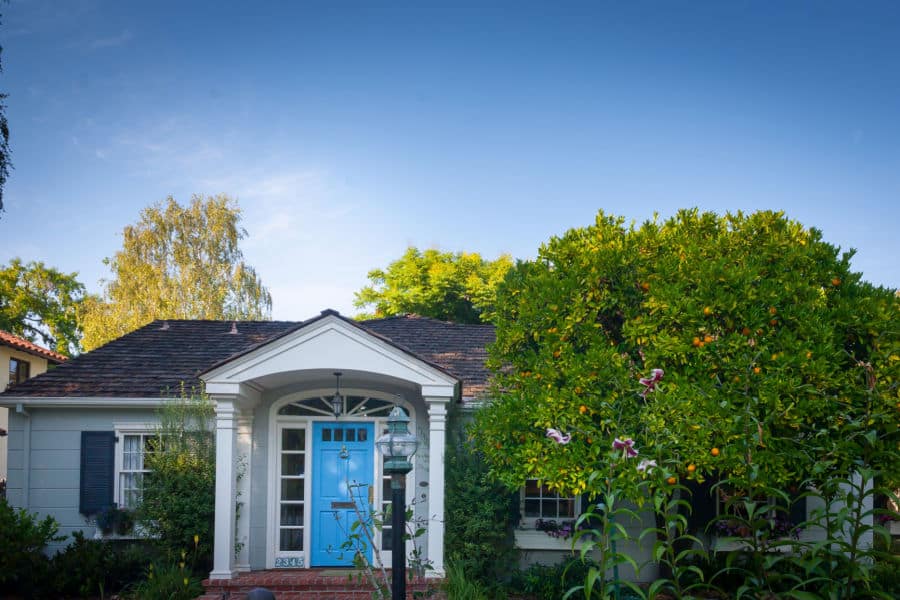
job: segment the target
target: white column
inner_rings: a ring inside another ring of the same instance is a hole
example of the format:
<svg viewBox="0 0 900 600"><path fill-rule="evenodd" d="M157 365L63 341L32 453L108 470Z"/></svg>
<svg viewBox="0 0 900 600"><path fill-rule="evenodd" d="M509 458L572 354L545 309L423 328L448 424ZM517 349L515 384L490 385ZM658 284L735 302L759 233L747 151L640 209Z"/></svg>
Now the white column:
<svg viewBox="0 0 900 600"><path fill-rule="evenodd" d="M249 557L250 531L250 519L252 498L250 488L251 476L253 417L252 413L244 412L237 417L236 446L237 453L236 462L241 472L236 473L240 478L237 482L237 501L241 504L240 513L237 517L236 531L236 540L241 546L236 559L235 570L240 571L250 571Z"/></svg>
<svg viewBox="0 0 900 600"><path fill-rule="evenodd" d="M428 407L429 425L429 511L430 519L428 524L427 555L432 564L433 570L428 572L429 577L444 577L444 524L445 520L444 507L445 474L444 465L444 460L446 441L446 425L447 405L452 398L446 397L425 397L425 402Z"/></svg>
<svg viewBox="0 0 900 600"><path fill-rule="evenodd" d="M213 569L209 579L231 579L235 573L234 562L235 518L235 471L234 467L235 449L235 397L216 397L216 484L215 507L215 538L213 564Z"/></svg>

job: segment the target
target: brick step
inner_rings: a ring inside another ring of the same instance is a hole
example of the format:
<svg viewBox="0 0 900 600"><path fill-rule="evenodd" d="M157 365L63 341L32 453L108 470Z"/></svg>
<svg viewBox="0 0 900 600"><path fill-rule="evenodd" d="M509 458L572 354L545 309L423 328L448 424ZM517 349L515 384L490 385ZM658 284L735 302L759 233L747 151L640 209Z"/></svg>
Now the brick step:
<svg viewBox="0 0 900 600"><path fill-rule="evenodd" d="M323 569L311 569L307 570L283 570L255 571L239 574L231 580L207 580L203 582L205 593L198 600L243 600L248 592L256 588L265 588L273 592L277 600L370 600L372 596L372 587L365 578L359 578L359 571ZM407 584L407 597L411 599L416 592L434 590L429 596L436 599L444 597L440 592L440 579L416 580Z"/></svg>

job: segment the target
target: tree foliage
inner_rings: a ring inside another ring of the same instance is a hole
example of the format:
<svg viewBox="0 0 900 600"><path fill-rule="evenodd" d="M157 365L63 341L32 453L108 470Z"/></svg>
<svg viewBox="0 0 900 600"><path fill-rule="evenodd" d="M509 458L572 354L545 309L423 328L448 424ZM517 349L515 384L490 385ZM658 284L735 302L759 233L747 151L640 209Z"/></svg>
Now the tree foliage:
<svg viewBox="0 0 900 600"><path fill-rule="evenodd" d="M65 274L40 262L23 263L20 259L14 257L7 266L0 267L0 328L24 338L67 355L71 355L80 351L80 331L77 320L77 310L84 297L84 286L76 279L77 273Z"/></svg>
<svg viewBox="0 0 900 600"><path fill-rule="evenodd" d="M892 291L866 284L850 268L851 255L823 241L821 234L773 212L718 215L690 210L663 222L655 219L636 226L600 212L593 226L573 230L542 245L537 260L519 263L497 291L497 341L490 350L491 366L498 371L494 403L477 416L477 440L496 477L513 487L534 476L567 493L589 492L610 477L641 478L633 464L611 475L605 467L614 438L633 438L642 459L653 459L675 479L702 479L710 475L782 486L852 470L861 453L893 457L880 467L895 479L898 471L898 382L900 378L900 338L897 325L900 300ZM549 427L573 436L564 446L545 435ZM665 371L660 382L649 381L653 368Z"/></svg>
<svg viewBox="0 0 900 600"><path fill-rule="evenodd" d="M374 269L367 274L371 283L355 294L354 306L361 309L373 307L375 313L359 315L359 318L382 317L410 313L461 323L477 323L489 320L493 310L496 288L512 265L511 256L503 255L493 261L484 260L478 253L442 252L436 249L422 251L410 246L402 257L389 265L386 270Z"/></svg>
<svg viewBox="0 0 900 600"><path fill-rule="evenodd" d="M9 142L10 132L6 115L6 108L5 99L9 96L4 93L0 93L0 214L3 210L3 201L5 185L8 177L9 171L12 165L10 157L11 152ZM2 55L2 46L0 46L0 55ZM0 73L2 73L2 64L0 64Z"/></svg>
<svg viewBox="0 0 900 600"><path fill-rule="evenodd" d="M104 261L112 271L113 279L105 282L102 297L90 296L85 300L81 318L84 334L84 348L90 350L159 318L184 319L221 319L254 320L270 318L271 297L253 268L245 264L239 243L247 234L239 225L241 213L235 202L225 195L213 197L194 196L189 206L183 207L171 196L164 205L159 203L142 210L139 223L124 228L123 249Z"/></svg>

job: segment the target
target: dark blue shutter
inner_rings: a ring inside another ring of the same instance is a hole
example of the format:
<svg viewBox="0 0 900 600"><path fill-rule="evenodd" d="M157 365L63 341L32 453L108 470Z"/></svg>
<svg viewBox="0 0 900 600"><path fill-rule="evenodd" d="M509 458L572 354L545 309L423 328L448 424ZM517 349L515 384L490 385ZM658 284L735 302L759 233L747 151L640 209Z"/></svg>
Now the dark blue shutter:
<svg viewBox="0 0 900 600"><path fill-rule="evenodd" d="M795 497L792 500L790 507L789 517L793 525L799 525L803 523L807 520L807 497L805 496L799 498Z"/></svg>
<svg viewBox="0 0 900 600"><path fill-rule="evenodd" d="M694 481L687 481L686 486L690 494L687 499L691 505L691 512L688 516L688 530L697 533L706 533L710 523L717 517L717 495L712 486L717 482L711 479L701 483Z"/></svg>
<svg viewBox="0 0 900 600"><path fill-rule="evenodd" d="M80 512L85 515L93 515L105 508L113 506L114 478L115 432L84 431L81 435L80 505Z"/></svg>

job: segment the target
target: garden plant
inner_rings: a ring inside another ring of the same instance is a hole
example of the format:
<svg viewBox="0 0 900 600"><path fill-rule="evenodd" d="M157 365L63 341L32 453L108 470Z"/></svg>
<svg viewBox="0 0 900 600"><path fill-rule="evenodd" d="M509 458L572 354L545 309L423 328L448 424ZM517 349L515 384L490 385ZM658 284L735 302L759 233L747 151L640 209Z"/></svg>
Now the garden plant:
<svg viewBox="0 0 900 600"><path fill-rule="evenodd" d="M716 593L719 582L740 581L734 589L719 589L728 597L848 598L874 596L873 567L890 556L878 554L871 535L881 535L871 497L898 488L898 381L900 377L899 299L893 291L868 284L849 268L852 255L825 242L820 234L774 212L719 215L689 209L667 220L654 219L637 226L600 212L593 226L572 230L543 244L536 260L517 263L498 290L496 313L497 340L489 352L497 376L493 402L476 416L476 441L495 478L515 490L528 478L538 478L563 494L591 496L594 527L578 535L577 545L599 552L600 562L576 592L590 598L622 595L613 567L635 560L616 551L616 542L628 533L620 522L633 507L655 511L653 563L662 566L660 579L643 593L691 597ZM694 532L687 528L690 507L697 503L684 488L702 482L720 482L714 487L728 497L725 520L745 519L738 551L717 573L699 566L717 561L713 517ZM779 537L780 551L769 541L778 516L815 495L822 508L805 514L806 538Z"/></svg>

